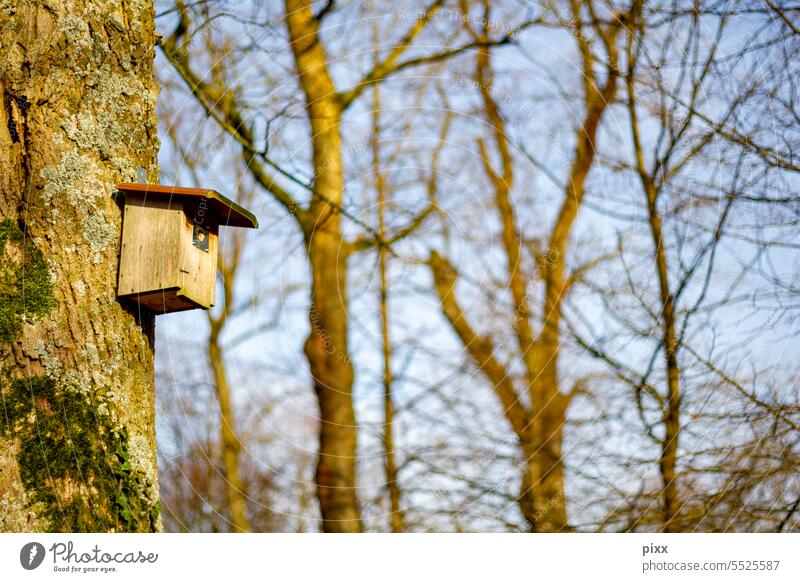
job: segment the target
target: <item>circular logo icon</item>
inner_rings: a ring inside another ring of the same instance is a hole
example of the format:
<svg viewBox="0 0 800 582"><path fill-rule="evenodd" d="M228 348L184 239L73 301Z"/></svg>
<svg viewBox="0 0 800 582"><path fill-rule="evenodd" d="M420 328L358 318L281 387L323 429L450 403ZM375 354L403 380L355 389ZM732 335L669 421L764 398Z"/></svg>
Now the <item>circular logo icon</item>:
<svg viewBox="0 0 800 582"><path fill-rule="evenodd" d="M37 542L30 542L23 546L20 552L20 562L23 568L27 570L33 570L40 566L45 557L45 549L43 545Z"/></svg>

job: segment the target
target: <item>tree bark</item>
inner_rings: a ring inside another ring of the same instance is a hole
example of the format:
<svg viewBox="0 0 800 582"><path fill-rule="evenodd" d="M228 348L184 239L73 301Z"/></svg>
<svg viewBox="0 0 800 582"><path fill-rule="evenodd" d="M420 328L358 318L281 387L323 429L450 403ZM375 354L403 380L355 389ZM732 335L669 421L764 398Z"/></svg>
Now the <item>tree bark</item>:
<svg viewBox="0 0 800 582"><path fill-rule="evenodd" d="M160 526L155 445L153 356L154 316L118 302L115 297L121 213L114 199L117 182L136 182L136 167L144 167L151 182L157 182L156 86L153 79L154 16L152 2L141 0L127 2L58 0L44 3L18 2L0 9L0 91L3 101L0 111L0 203L0 380L5 413L0 425L0 526L3 531L158 531Z"/></svg>

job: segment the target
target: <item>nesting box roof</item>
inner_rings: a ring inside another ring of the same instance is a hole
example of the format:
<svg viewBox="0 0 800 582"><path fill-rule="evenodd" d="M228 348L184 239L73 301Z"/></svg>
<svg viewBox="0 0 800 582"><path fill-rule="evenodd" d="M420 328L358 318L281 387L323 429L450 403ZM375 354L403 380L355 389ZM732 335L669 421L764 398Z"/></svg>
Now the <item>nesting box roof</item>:
<svg viewBox="0 0 800 582"><path fill-rule="evenodd" d="M250 212L218 192L210 189L144 184L122 183L117 185L119 192L141 194L147 197L175 199L176 202L185 199L206 200L210 214L215 217L219 225L252 228L257 228L258 224L255 216Z"/></svg>

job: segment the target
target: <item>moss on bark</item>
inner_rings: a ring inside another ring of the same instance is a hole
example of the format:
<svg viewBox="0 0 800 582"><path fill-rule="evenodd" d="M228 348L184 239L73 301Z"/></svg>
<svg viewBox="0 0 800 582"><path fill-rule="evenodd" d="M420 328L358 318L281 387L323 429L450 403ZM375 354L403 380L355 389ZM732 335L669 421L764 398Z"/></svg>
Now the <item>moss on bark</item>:
<svg viewBox="0 0 800 582"><path fill-rule="evenodd" d="M54 532L91 532L98 531L137 532L157 530L159 505L151 500L150 491L153 484L145 472L131 464L128 430L114 421L113 407L101 396L84 391L75 385L61 385L52 378L42 376L10 381L3 391L8 422L0 427L0 436L15 438L18 444L16 458L29 504L47 517L47 530Z"/></svg>
<svg viewBox="0 0 800 582"><path fill-rule="evenodd" d="M23 324L49 312L56 304L53 294L53 288L47 264L41 253L24 234L17 224L10 220L0 221L0 341L10 342L16 338Z"/></svg>

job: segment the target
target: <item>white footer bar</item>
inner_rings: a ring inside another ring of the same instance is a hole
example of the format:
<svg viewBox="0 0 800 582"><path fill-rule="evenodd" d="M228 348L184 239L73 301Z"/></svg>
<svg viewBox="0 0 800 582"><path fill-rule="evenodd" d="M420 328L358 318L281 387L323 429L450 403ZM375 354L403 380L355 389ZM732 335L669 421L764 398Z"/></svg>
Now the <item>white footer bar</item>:
<svg viewBox="0 0 800 582"><path fill-rule="evenodd" d="M408 579L412 582L460 580L615 580L740 580L799 581L800 577L800 534L433 534L390 535L386 534L339 535L307 534L151 534L1 534L0 539L0 577L4 580L76 580L95 579L139 582L199 575L201 580L217 578L223 582L246 580L321 580L325 582L347 582Z"/></svg>

